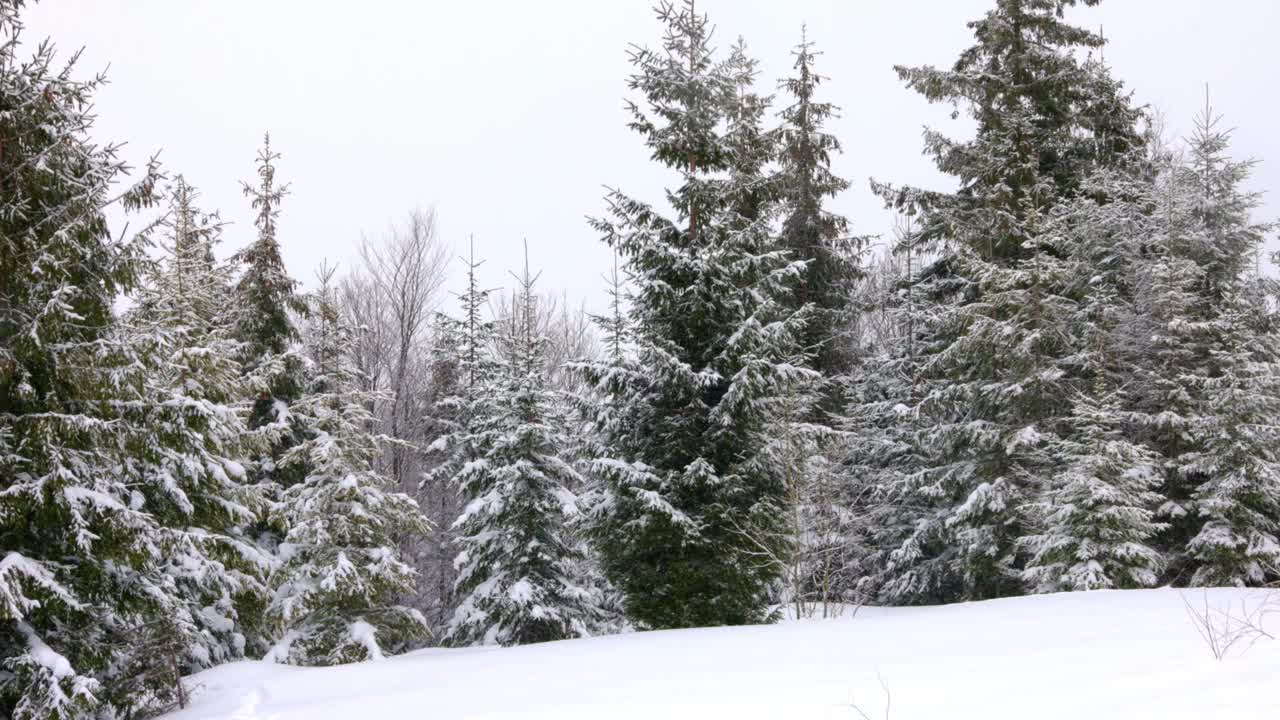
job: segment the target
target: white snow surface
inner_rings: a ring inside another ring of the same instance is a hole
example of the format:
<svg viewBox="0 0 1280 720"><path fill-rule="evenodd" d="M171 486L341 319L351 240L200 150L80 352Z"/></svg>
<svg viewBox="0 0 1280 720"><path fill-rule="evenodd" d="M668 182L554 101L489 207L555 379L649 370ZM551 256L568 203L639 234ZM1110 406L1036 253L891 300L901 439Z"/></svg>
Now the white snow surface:
<svg viewBox="0 0 1280 720"><path fill-rule="evenodd" d="M775 625L639 633L511 648L429 649L381 661L326 668L305 668L246 661L214 668L187 679L196 688L193 706L168 716L168 720L394 720L414 718L555 719L814 718L938 720L1157 718L1161 720L1274 717L1280 705L1275 682L1280 673L1280 642L1263 638L1250 646L1238 645L1223 661L1216 660L1188 616L1183 597L1202 609L1206 591L1159 590L1070 593L923 608L862 608L851 618L787 621ZM1211 609L1257 608L1268 599L1280 608L1280 591L1214 589L1206 595ZM1280 636L1280 612L1266 621L1271 633Z"/></svg>

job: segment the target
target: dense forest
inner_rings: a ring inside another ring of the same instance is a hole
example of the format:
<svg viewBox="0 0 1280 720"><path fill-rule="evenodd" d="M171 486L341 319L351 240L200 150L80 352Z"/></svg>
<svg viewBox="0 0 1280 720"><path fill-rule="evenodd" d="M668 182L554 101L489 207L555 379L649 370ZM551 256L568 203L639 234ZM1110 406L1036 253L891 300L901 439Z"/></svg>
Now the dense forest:
<svg viewBox="0 0 1280 720"><path fill-rule="evenodd" d="M186 703L183 675L244 657L315 666L375 659L428 645L512 645L635 630L766 623L785 609L805 617L852 604L937 604L1039 593L1165 586L1261 586L1280 579L1280 320L1262 246L1275 227L1251 217L1261 198L1245 188L1253 161L1232 156L1229 130L1207 99L1190 138L1171 138L1101 59L1104 38L1064 17L1080 0L995 0L950 68L897 66L904 86L973 120L971 137L926 131L923 149L953 181L947 190L874 181L870 186L901 218L893 236L877 243L827 206L852 183L832 173L832 156L859 150L836 136L840 109L822 99L831 69L800 32L788 78L763 79L745 41L718 44L692 0L658 5L653 37L630 50L629 127L670 180L662 198L609 189L590 225L614 253L608 313L588 316L539 283L537 247L502 290L481 287L482 238L456 260L430 212L412 212L384 239L362 242L350 268L286 268L288 165L265 137L256 158L246 151L244 197L257 216L252 241L223 253L223 223L176 167L129 168L93 133L93 95L106 80L21 37L23 0L0 0L0 716L23 720L148 717ZM458 297L438 302L449 276L466 276Z"/></svg>

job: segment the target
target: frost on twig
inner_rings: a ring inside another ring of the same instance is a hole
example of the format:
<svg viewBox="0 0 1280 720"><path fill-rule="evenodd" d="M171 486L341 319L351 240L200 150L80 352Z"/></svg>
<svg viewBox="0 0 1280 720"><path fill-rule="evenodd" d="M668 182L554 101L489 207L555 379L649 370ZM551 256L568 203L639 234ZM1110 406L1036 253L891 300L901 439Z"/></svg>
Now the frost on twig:
<svg viewBox="0 0 1280 720"><path fill-rule="evenodd" d="M1280 600L1275 593L1266 590L1262 596L1252 595L1240 598L1237 606L1229 601L1217 606L1211 605L1208 591L1204 591L1201 603L1195 603L1184 593L1182 597L1186 611L1196 630L1217 660L1223 660L1233 648L1242 647L1241 653L1262 639L1274 640L1275 636L1265 628L1266 617L1280 611Z"/></svg>

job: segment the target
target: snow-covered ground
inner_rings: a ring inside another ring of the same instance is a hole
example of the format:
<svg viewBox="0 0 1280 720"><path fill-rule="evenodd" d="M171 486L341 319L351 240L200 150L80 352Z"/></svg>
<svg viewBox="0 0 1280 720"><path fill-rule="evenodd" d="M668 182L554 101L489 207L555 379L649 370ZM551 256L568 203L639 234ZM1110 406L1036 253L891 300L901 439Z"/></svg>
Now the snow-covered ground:
<svg viewBox="0 0 1280 720"><path fill-rule="evenodd" d="M457 718L553 718L560 720L756 718L864 718L902 720L944 720L1154 718L1164 720L1280 717L1280 642L1264 638L1238 643L1224 660L1216 660L1188 615L1180 590L1155 590L1062 594L928 608L861 609L853 618L793 621L768 626L640 633L505 649L426 650L382 661L329 668L302 668L247 661L215 668L189 679L197 688L193 705L168 720L373 720ZM1206 600L1212 611L1256 609L1269 598L1280 610L1280 591L1212 590ZM1202 610L1206 601L1203 591L1185 591L1185 597ZM1280 636L1279 611L1265 621L1272 633Z"/></svg>

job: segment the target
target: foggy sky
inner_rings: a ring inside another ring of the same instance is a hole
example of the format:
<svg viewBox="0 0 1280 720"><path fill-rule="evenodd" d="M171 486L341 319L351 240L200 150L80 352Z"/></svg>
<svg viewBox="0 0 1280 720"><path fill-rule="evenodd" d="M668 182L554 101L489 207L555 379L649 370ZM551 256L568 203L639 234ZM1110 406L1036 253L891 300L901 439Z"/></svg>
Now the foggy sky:
<svg viewBox="0 0 1280 720"><path fill-rule="evenodd" d="M605 184L656 202L671 175L649 162L640 138L624 126L628 43L658 45L661 29L647 0L454 1L337 3L276 0L44 0L25 13L28 44L49 34L64 54L84 46L80 78L109 65L110 84L97 96L97 140L127 141L125 156L138 166L157 150L169 172L180 172L203 192L203 205L230 220L222 255L253 238L252 213L238 182L254 178L254 159L265 129L282 156L277 175L293 185L280 219L280 237L291 274L309 283L321 258L347 265L362 234L376 237L414 208L436 208L444 238L458 250L473 233L487 286L506 285L526 237L544 289L564 290L570 302L600 308L610 253L586 224L584 217L602 213ZM964 24L992 7L992 0L699 0L698 8L710 14L721 50L741 34L761 61L761 86L771 88L788 69L802 23L822 53L818 71L830 77L820 95L842 107L842 116L829 127L846 145L834 168L854 184L831 208L850 217L857 232L888 234L892 218L868 188L868 178L949 188L920 150L924 124L961 134L967 124L901 86L893 64L949 66L973 38ZM1185 138L1210 86L1214 106L1235 129L1233 154L1260 159L1251 187L1280 191L1280 102L1277 95L1279 4L1270 0L1109 0L1098 8L1073 11L1069 20L1105 31L1108 62L1136 97L1162 110L1174 135ZM1270 198L1261 216L1280 216L1280 202Z"/></svg>

